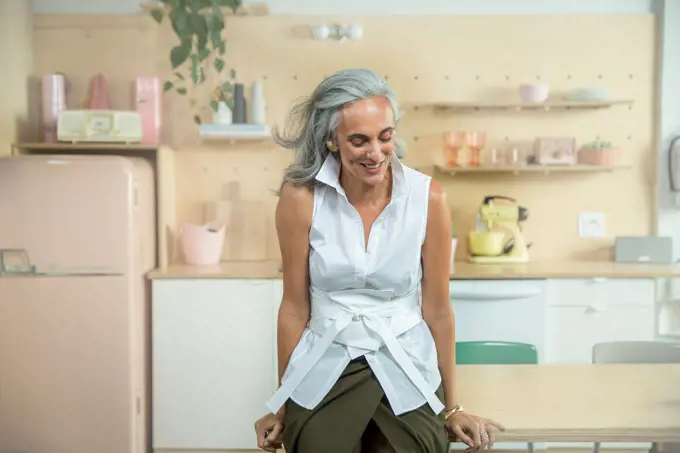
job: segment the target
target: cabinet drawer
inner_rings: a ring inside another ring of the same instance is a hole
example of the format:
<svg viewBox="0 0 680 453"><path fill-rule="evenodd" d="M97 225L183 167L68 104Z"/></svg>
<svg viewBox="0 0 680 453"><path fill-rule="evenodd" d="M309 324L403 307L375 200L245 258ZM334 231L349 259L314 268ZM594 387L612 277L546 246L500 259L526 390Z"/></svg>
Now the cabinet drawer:
<svg viewBox="0 0 680 453"><path fill-rule="evenodd" d="M654 339L654 308L631 304L625 307L604 308L600 310L594 310L576 305L555 307L549 307L546 322L547 342L547 363L591 363L593 345L601 342L624 341L648 341Z"/></svg>
<svg viewBox="0 0 680 453"><path fill-rule="evenodd" d="M626 307L635 306L654 307L655 283L653 279L607 279L593 278L591 279L551 279L548 284L549 300L548 305L553 306L569 306L612 307L621 306Z"/></svg>

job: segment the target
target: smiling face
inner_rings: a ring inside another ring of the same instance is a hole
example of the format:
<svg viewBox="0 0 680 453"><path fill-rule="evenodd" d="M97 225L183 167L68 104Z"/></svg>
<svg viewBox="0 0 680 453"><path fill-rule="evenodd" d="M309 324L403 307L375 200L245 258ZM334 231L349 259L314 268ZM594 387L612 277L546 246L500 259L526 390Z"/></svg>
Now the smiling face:
<svg viewBox="0 0 680 453"><path fill-rule="evenodd" d="M335 143L338 147L342 168L342 179L353 184L357 182L370 186L376 186L384 181L387 173L394 148L394 133L395 121L391 105L385 97L371 97L345 106L341 111L340 123L336 131L336 138Z"/></svg>

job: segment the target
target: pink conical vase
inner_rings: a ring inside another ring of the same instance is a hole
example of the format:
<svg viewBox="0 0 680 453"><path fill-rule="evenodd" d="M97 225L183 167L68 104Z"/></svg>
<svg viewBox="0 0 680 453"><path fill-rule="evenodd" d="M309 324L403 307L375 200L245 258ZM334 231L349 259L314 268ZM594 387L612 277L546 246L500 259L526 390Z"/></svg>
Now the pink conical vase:
<svg viewBox="0 0 680 453"><path fill-rule="evenodd" d="M86 109L99 110L110 110L111 106L108 89L108 82L102 74L98 74L90 80L89 92L85 107Z"/></svg>

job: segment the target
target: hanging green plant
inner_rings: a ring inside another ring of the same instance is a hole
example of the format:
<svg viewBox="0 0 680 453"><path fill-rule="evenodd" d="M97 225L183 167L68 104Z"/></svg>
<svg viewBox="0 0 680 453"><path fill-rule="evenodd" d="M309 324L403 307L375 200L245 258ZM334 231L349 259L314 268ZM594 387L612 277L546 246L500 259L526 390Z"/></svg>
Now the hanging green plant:
<svg viewBox="0 0 680 453"><path fill-rule="evenodd" d="M173 30L178 39L178 44L170 50L169 57L174 76L164 82L164 92L172 91L184 97L189 93L188 84L198 87L206 81L206 71L213 70L219 75L225 71L226 65L225 59L227 42L223 37L225 21L221 8L228 7L234 12L242 5L242 0L159 0L160 6L151 10L150 14L157 23L161 24L166 16L170 22ZM193 119L196 124L202 124L199 112L202 107L195 98L189 97L189 102L194 111ZM211 109L216 110L212 91L210 92L206 103ZM218 85L222 91L228 91L232 85L229 81L222 81ZM229 80L235 80L236 76L235 70L231 68Z"/></svg>

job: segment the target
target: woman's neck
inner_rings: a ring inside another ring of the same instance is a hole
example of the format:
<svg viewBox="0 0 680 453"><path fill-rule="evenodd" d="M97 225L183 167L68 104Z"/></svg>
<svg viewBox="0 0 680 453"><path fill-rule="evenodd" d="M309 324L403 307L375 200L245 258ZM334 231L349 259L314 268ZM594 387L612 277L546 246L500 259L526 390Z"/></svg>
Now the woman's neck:
<svg viewBox="0 0 680 453"><path fill-rule="evenodd" d="M367 185L360 181L341 171L340 178L340 183L344 190L348 200L353 205L365 205L382 204L387 199L389 200L391 196L393 179L392 168L389 167L384 179L380 184L374 185Z"/></svg>

